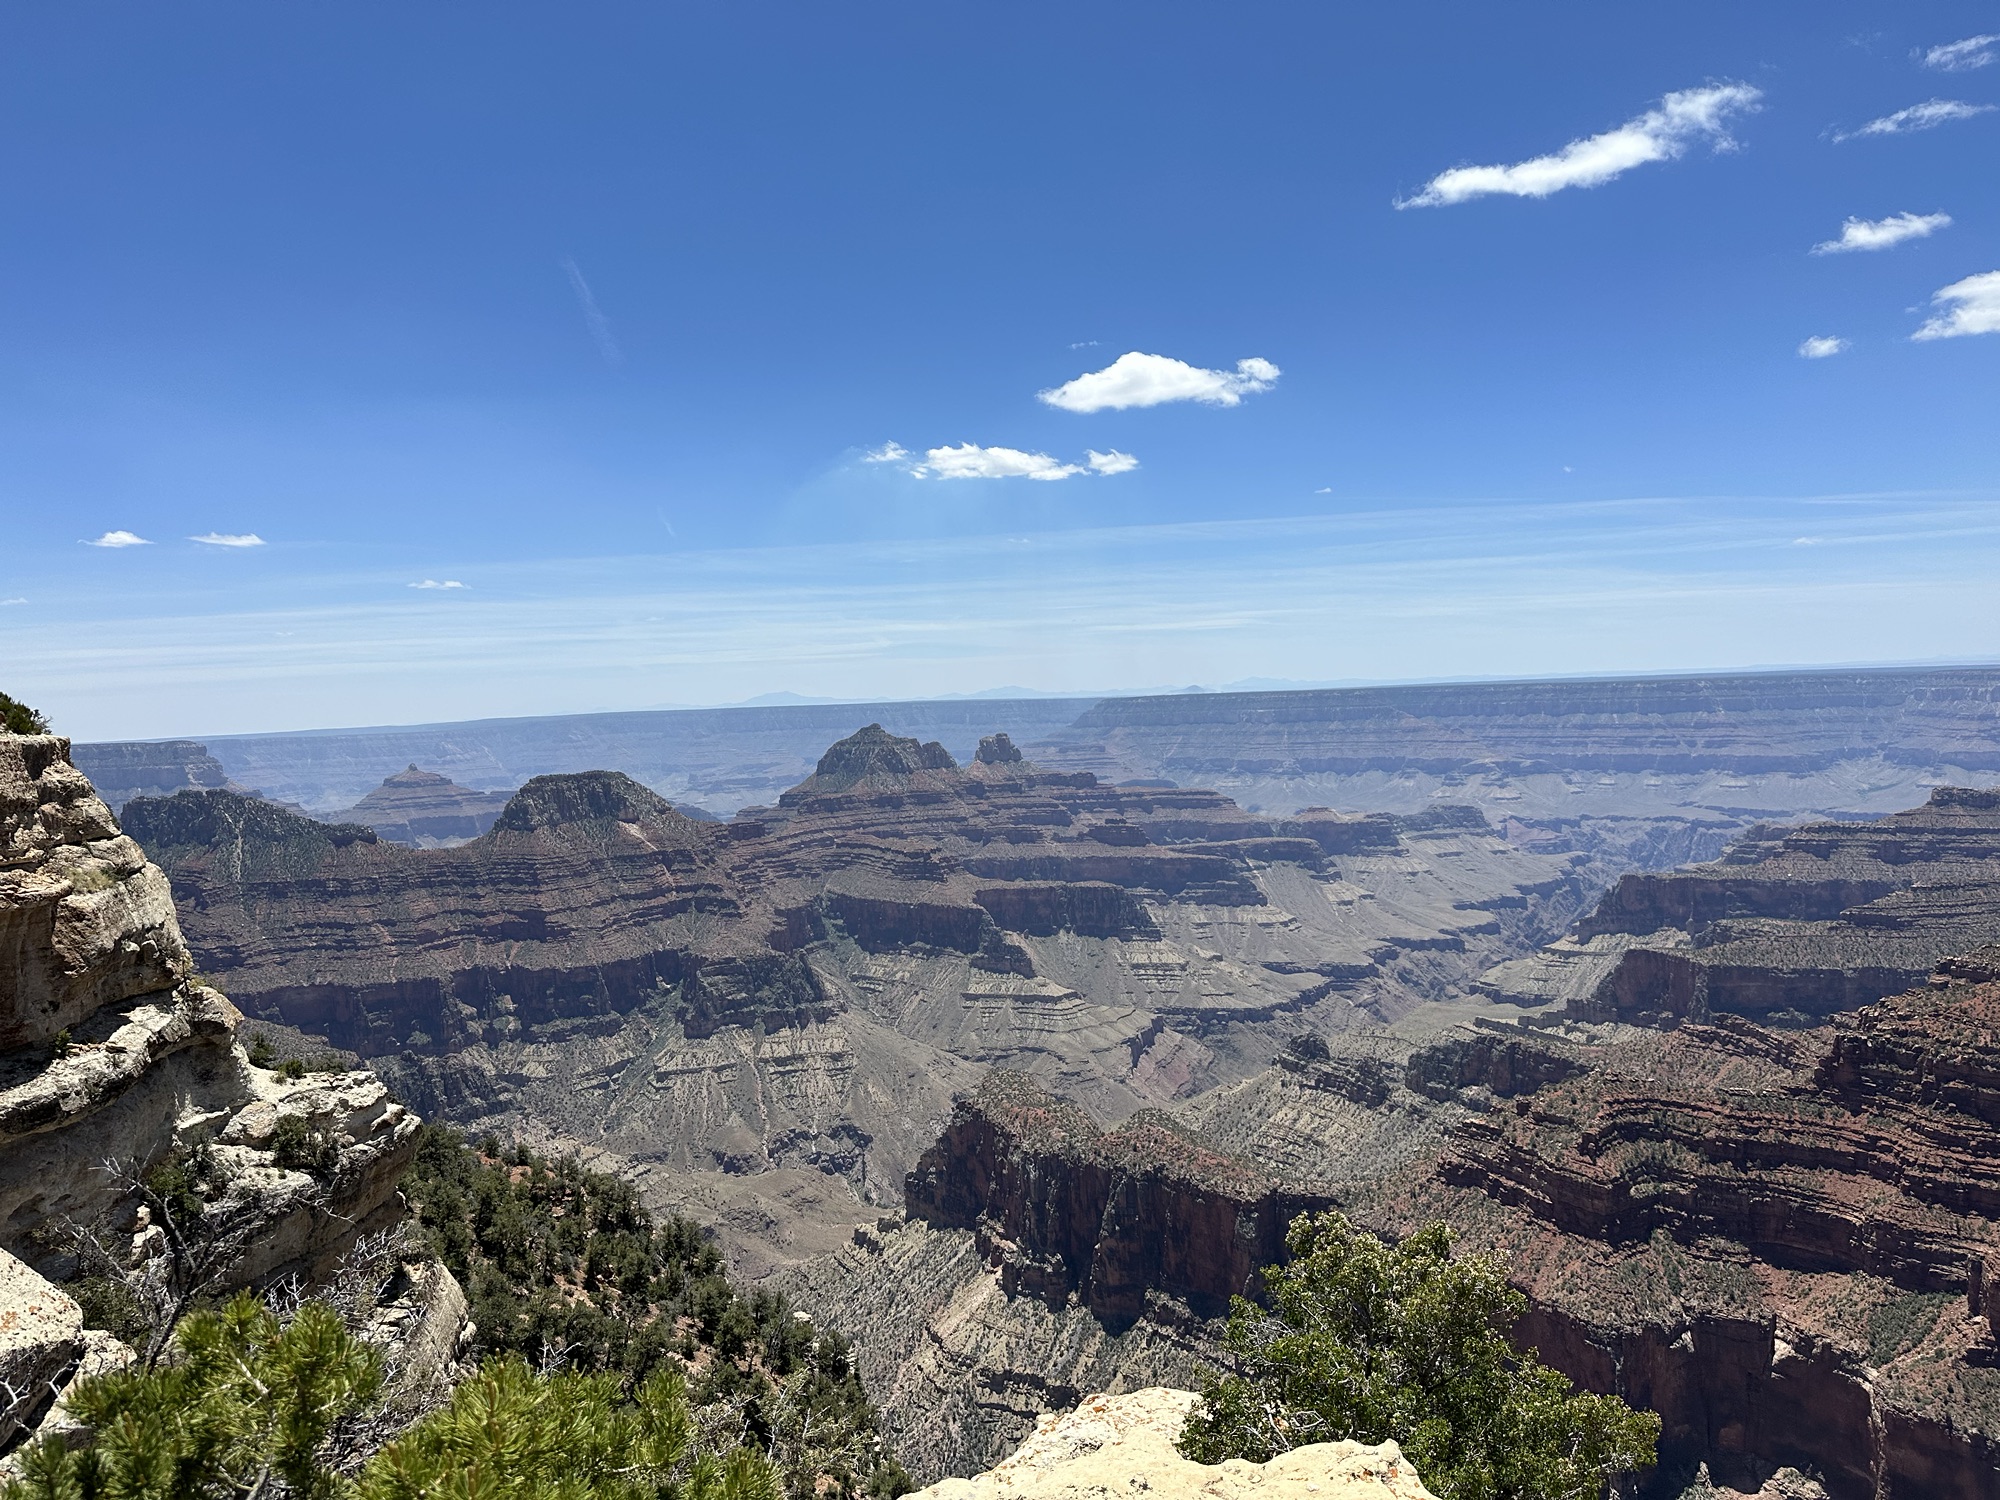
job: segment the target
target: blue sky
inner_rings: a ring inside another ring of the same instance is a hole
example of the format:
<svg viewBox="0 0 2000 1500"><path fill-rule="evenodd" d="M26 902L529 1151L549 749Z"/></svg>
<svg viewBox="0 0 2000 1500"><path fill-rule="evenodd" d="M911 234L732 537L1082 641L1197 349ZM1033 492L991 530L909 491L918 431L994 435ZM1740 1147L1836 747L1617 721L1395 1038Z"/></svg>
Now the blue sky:
<svg viewBox="0 0 2000 1500"><path fill-rule="evenodd" d="M850 697L1284 677L1327 681L2000 656L2000 331L2000 137L2000 4L1579 6L1154 4L258 6L15 7L4 19L0 124L9 232L0 238L0 600L0 680L79 736L166 735L737 700L776 690Z"/></svg>

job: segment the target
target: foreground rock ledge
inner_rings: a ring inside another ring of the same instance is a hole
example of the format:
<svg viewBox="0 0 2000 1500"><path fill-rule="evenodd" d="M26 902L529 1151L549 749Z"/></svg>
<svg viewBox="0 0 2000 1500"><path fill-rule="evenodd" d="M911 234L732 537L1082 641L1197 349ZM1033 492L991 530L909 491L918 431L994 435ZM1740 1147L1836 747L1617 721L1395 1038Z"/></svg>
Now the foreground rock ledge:
<svg viewBox="0 0 2000 1500"><path fill-rule="evenodd" d="M1157 1387L1126 1394L1089 1396L1069 1414L1045 1416L1016 1453L977 1478L949 1478L918 1492L911 1500L1100 1500L1113 1495L1143 1495L1149 1500L1256 1495L1265 1500L1434 1500L1394 1441L1375 1446L1349 1441L1304 1446L1261 1465L1233 1459L1217 1466L1195 1463L1178 1454L1174 1444L1198 1397L1190 1392Z"/></svg>

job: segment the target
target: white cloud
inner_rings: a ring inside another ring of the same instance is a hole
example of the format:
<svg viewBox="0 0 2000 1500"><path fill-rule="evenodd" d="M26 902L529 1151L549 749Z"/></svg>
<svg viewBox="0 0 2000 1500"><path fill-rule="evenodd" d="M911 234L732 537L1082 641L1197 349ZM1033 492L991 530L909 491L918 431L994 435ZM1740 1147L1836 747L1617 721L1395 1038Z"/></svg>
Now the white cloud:
<svg viewBox="0 0 2000 1500"><path fill-rule="evenodd" d="M457 580L438 580L427 579L407 584L410 588L426 590L460 590L467 589L469 585Z"/></svg>
<svg viewBox="0 0 2000 1500"><path fill-rule="evenodd" d="M1863 136L1892 135L1927 130L1948 122L1971 118L1993 110L1994 105L1977 105L1951 100L1933 99L1873 120L1850 132L1837 133L1833 138L1837 143Z"/></svg>
<svg viewBox="0 0 2000 1500"><path fill-rule="evenodd" d="M252 548L267 545L258 534L226 534L213 532L206 534L190 537L189 540L206 545L230 548Z"/></svg>
<svg viewBox="0 0 2000 1500"><path fill-rule="evenodd" d="M1045 481L1056 481L1088 472L1083 466L1063 463L1049 455L1000 446L984 447L966 443L955 447L938 447L927 450L923 463L912 467L911 472L918 477L934 477L940 479L989 479L1024 478Z"/></svg>
<svg viewBox="0 0 2000 1500"><path fill-rule="evenodd" d="M1123 354L1108 367L1076 377L1061 386L1039 392L1038 399L1051 406L1080 413L1147 407L1183 400L1230 407L1239 405L1243 396L1267 391L1282 374L1276 365L1260 357L1239 360L1234 371L1201 368L1173 358L1134 351Z"/></svg>
<svg viewBox="0 0 2000 1500"><path fill-rule="evenodd" d="M1951 216L1943 213L1924 215L1906 212L1874 221L1850 217L1843 222L1840 238L1815 244L1810 252L1816 255L1885 249L1907 240L1925 237L1952 224Z"/></svg>
<svg viewBox="0 0 2000 1500"><path fill-rule="evenodd" d="M119 529L108 531L96 539L89 539L85 544L97 547L110 548L122 548L152 544L148 540L128 530Z"/></svg>
<svg viewBox="0 0 2000 1500"><path fill-rule="evenodd" d="M1139 468L1138 458L1115 449L1105 452L1087 450L1087 464L1065 462L1048 454L1001 446L981 446L970 443L930 448L919 459L893 440L863 455L865 462L894 464L918 479L998 479L1021 478L1043 481L1056 481L1087 474L1113 475Z"/></svg>
<svg viewBox="0 0 2000 1500"><path fill-rule="evenodd" d="M1995 46L2000 43L2000 34L1987 34L1967 38L1959 41L1932 47L1920 55L1923 66L1950 72L1967 71L1987 66L1996 60Z"/></svg>
<svg viewBox="0 0 2000 1500"><path fill-rule="evenodd" d="M1762 91L1744 84L1721 84L1667 94L1658 106L1615 129L1569 143L1558 152L1509 165L1457 167L1434 177L1417 195L1396 201L1396 208L1452 205L1491 194L1543 198L1567 188L1599 186L1638 166L1680 157L1692 143L1707 140L1719 151L1735 145L1725 128L1730 114L1755 108Z"/></svg>
<svg viewBox="0 0 2000 1500"><path fill-rule="evenodd" d="M1815 336L1808 338L1797 347L1799 356L1808 359L1823 359L1840 353L1850 347L1848 340L1834 336Z"/></svg>
<svg viewBox="0 0 2000 1500"><path fill-rule="evenodd" d="M1932 296L1932 303L1950 310L1928 320L1911 337L1920 341L2000 332L2000 270L1967 277L1940 290Z"/></svg>
<svg viewBox="0 0 2000 1500"><path fill-rule="evenodd" d="M14 606L19 605L26 605L29 601L24 597L10 597L12 598L0 599L0 607Z"/></svg>

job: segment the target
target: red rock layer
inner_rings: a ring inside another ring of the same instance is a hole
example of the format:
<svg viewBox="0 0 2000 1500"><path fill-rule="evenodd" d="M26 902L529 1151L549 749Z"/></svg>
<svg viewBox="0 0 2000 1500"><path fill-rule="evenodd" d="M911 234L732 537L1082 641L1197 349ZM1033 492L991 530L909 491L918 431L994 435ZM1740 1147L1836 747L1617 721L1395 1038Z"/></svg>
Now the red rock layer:
<svg viewBox="0 0 2000 1500"><path fill-rule="evenodd" d="M1786 1036L1736 1021L1605 1048L1592 1068L1461 1127L1432 1170L1418 1185L1381 1193L1365 1214L1391 1232L1440 1216L1457 1227L1463 1249L1501 1253L1533 1304L1520 1335L1578 1381L1661 1411L1668 1462L1707 1461L1719 1476L1757 1460L1815 1467L1835 1495L1989 1497L2000 1494L2000 1372L1995 1369L1993 1273L2000 1261L2000 983L1944 983L1867 1007L1836 1028Z"/></svg>

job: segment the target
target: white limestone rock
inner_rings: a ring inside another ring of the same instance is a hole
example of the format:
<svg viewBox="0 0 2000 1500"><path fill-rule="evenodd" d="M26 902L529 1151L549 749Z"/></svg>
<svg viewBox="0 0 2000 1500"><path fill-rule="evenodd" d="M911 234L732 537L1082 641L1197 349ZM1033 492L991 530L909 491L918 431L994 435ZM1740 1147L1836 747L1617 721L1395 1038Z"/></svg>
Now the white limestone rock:
<svg viewBox="0 0 2000 1500"><path fill-rule="evenodd" d="M947 1479L918 1492L912 1500L1104 1500L1117 1496L1144 1496L1146 1500L1356 1500L1434 1500L1393 1441L1376 1446L1347 1441L1301 1447L1261 1465L1235 1460L1203 1466L1181 1457L1174 1444L1198 1397L1192 1392L1156 1387L1116 1396L1092 1395L1070 1413L1046 1416L1016 1453L979 1477Z"/></svg>

